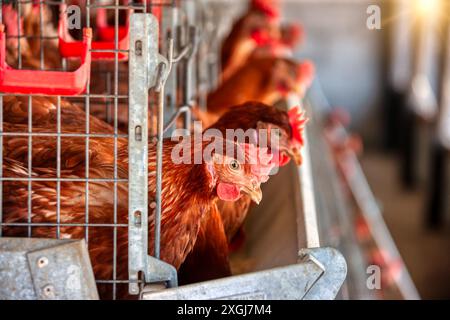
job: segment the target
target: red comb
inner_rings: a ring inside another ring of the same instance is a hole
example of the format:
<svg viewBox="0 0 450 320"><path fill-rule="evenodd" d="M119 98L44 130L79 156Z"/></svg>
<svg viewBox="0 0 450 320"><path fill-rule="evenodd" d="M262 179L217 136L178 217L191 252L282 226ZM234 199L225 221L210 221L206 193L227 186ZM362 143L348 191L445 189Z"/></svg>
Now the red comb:
<svg viewBox="0 0 450 320"><path fill-rule="evenodd" d="M259 29L255 29L251 34L251 39L253 39L257 45L258 46L264 46L269 45L272 41L272 40L267 30Z"/></svg>
<svg viewBox="0 0 450 320"><path fill-rule="evenodd" d="M280 14L277 1L273 0L252 0L250 4L252 8L256 9L262 12L266 15L271 18L279 18Z"/></svg>
<svg viewBox="0 0 450 320"><path fill-rule="evenodd" d="M291 127L292 133L292 138L298 142L302 145L304 144L303 135L303 133L304 127L308 119L305 117L305 113L300 107L296 106L288 111L289 121Z"/></svg>
<svg viewBox="0 0 450 320"><path fill-rule="evenodd" d="M272 56L277 57L291 57L292 53L291 47L287 46L286 44L276 39L272 38L267 30L258 29L251 32L251 38L256 44L260 48L265 48Z"/></svg>

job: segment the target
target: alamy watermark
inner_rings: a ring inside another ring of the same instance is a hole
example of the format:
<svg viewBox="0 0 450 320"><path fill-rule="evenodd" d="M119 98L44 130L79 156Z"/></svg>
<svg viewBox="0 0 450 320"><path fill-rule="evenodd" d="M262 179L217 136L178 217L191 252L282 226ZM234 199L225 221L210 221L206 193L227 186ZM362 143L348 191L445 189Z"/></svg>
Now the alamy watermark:
<svg viewBox="0 0 450 320"><path fill-rule="evenodd" d="M381 10L380 6L376 5L370 5L369 7L368 5L366 12L368 16L366 22L366 27L370 30L380 30L381 28Z"/></svg>

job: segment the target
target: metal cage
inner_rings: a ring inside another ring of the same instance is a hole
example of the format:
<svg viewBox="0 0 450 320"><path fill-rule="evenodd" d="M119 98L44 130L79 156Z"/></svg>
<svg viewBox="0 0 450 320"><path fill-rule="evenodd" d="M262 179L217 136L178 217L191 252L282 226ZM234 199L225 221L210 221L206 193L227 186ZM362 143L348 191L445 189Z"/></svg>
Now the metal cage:
<svg viewBox="0 0 450 320"><path fill-rule="evenodd" d="M22 261L36 248L36 244L25 238L25 243L12 244L11 236L31 238L44 234L48 237L67 241L67 230L79 230L79 238L83 238L88 249L96 235L96 229L103 228L110 231L109 273L105 276L97 276L95 280L102 297L115 299L125 292L145 299L174 298L231 298L235 297L329 299L335 297L346 276L346 262L337 250L329 248L320 248L314 187L311 175L310 153L307 145L304 166L291 172L296 200L294 215L306 240L295 243L293 265L201 284L159 291L162 287L175 287L177 283L176 269L159 260L162 158L162 138L177 126L190 130L192 105L196 101L205 108L205 94L217 84L218 66L217 54L219 47L214 15L209 13L209 1L172 1L86 0L80 12L82 17L80 28L93 28L84 32L84 43L79 29L61 31L61 20L70 5L84 1L20 0L13 3L19 17L30 7L37 12L39 35L25 34L20 17L16 19L17 28L6 28L6 40L14 40L15 47L7 47L16 55L14 68L18 70L28 69L26 52L22 40L32 40L40 53L33 71L62 72L51 76L65 79L69 71L77 70L70 57L78 56L84 47L86 68L91 70L90 76L77 80L86 86L82 92L52 91L50 101L56 111L51 130L46 126L44 131L39 118L33 117L36 102L49 91L36 79L31 79L29 86L20 93L3 91L0 96L0 248L10 254L20 254ZM6 220L3 212L8 184L21 184L27 197L21 205L25 215L13 221ZM5 144L20 137L27 151L23 157L21 176L8 175L3 169L5 162ZM62 199L67 196L63 191L70 185L79 187L81 196L74 204L82 207L84 217L79 221L71 221L61 213ZM62 169L61 149L81 140L82 150L78 150L78 155L84 165L82 174L75 176ZM111 203L107 210L113 214L103 221L95 221L91 214L96 202L91 188L101 183L111 195ZM97 146L96 142L103 139L110 141L109 154L112 160L107 176L97 177L91 153ZM40 184L55 191L55 200L49 208L50 217L34 215L34 203L39 200L34 190ZM7 130L8 115L4 113L12 95L19 100L27 115L19 127L24 130ZM156 199L148 199L148 142L157 142ZM55 164L51 171L44 171L36 165L36 157L33 152L41 142L54 145L54 154L37 154ZM67 101L80 106L86 112L81 129L71 130L70 117L65 111ZM148 207L155 208L155 252L148 252ZM69 294L48 294L48 287L34 281L36 293L30 297L47 298L74 298ZM119 146L128 144L128 172L119 171ZM0 1L0 23L5 22L5 5L11 5L11 1ZM45 23L51 23L60 29L58 34L46 34ZM57 56L55 65L50 65L48 49L53 48ZM127 237L129 245L125 248L118 246L119 237ZM95 126L95 118L100 118L110 125L99 128ZM54 21L47 21L47 7L53 13ZM147 119L154 114L158 117L155 125ZM117 262L127 253L127 265ZM118 277L121 269L127 267L126 276ZM95 295L78 295L77 298L95 298ZM129 202L120 198L124 190ZM52 262L62 258L57 255L52 255ZM42 257L38 255L38 267L44 266L39 262ZM288 106L300 101L288 102ZM182 116L182 123L176 120ZM283 281L287 276L291 281Z"/></svg>

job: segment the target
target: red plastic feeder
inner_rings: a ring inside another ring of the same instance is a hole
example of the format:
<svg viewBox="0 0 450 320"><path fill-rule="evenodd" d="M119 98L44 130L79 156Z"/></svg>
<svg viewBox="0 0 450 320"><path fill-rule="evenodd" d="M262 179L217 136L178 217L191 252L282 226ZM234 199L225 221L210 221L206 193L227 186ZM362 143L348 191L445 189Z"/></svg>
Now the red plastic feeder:
<svg viewBox="0 0 450 320"><path fill-rule="evenodd" d="M81 65L77 70L68 72L64 71L19 70L11 68L6 62L6 38L4 25L0 23L0 92L4 93L23 94L63 95L76 95L84 92L90 75L91 55L90 50L91 46L92 32L90 28L83 29L83 40L78 46L77 50L68 56L81 58Z"/></svg>
<svg viewBox="0 0 450 320"><path fill-rule="evenodd" d="M92 41L92 50L115 50L115 28L107 25L107 20L106 9L99 8L97 11L97 26L96 30L101 41ZM60 52L63 57L71 57L74 52L78 52L81 41L74 40L68 31L66 9L66 5L61 5L61 14L59 22L58 31ZM127 25L118 27L118 50L129 50L129 31L128 20ZM92 52L92 60L111 60L115 58L115 52ZM123 61L128 59L128 53L122 52L118 52L118 60Z"/></svg>

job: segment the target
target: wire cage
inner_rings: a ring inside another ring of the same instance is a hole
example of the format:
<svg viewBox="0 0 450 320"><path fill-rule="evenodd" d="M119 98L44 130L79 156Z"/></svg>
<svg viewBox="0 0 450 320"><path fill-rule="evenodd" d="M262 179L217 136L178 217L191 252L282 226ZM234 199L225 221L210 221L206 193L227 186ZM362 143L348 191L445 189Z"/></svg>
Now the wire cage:
<svg viewBox="0 0 450 320"><path fill-rule="evenodd" d="M300 169L291 166L288 171L296 201L290 209L293 214L289 219L298 224L293 245L287 259L281 259L278 265L262 264L261 268L280 267L276 270L244 275L200 284L155 292L154 283L169 287L177 286L176 269L159 260L161 211L162 140L175 128L191 130L193 102L205 109L207 93L218 83L218 28L214 27L215 16L208 11L209 1L71 0L40 0L0 1L0 28L3 50L0 55L0 240L6 239L6 244L0 243L0 249L11 248L11 237L38 238L52 238L64 241L83 238L92 260L99 257L104 263L92 266L100 298L117 299L131 296L152 299L180 297L194 298L243 297L252 292L259 298L334 298L346 275L346 264L340 253L330 248L320 248L314 192L309 161ZM148 143L156 144L156 199L148 199ZM42 291L38 298L66 298L74 295L55 295L46 285L43 290L35 281L34 286ZM29 241L16 247L26 251L41 246ZM149 207L155 210L153 231L148 229ZM148 240L152 231L155 242L153 252L148 252ZM49 262L38 255L37 267L43 269ZM79 254L79 261L86 261L85 254ZM265 212L266 217L274 213L273 208ZM301 103L295 99L287 107ZM101 164L97 157L100 152L103 158ZM110 201L98 201L100 196ZM292 281L282 281L287 275Z"/></svg>
<svg viewBox="0 0 450 320"><path fill-rule="evenodd" d="M126 272L128 249L123 239L128 237L128 210L127 205L129 177L121 159L128 156L129 119L133 125L132 129L145 127L132 122L143 120L140 116L143 110L133 110L134 115L129 115L129 96L134 93L145 101L149 119L154 119L158 106L158 92L136 93L138 88L130 88L129 84L141 86L128 76L139 73L130 66L130 44L141 31L138 27L132 34L131 17L132 13L153 13L161 27L143 31L145 38L152 32L158 37L150 44L154 57L160 50L166 54L171 50L176 56L173 60L180 63L167 81L165 99L166 132L177 126L191 127L190 106L195 98L196 86L192 82L197 74L193 65L197 30L189 24L198 9L193 1L139 1L116 0L50 1L20 0L16 1L0 1L0 20L3 46L0 103L0 189L0 237L40 237L62 239L84 238L92 256L98 249L95 243L100 234L109 234L106 250L101 253L109 256L103 270L94 268L97 284L101 297L114 299L128 291L138 294L141 275L133 278ZM145 124L151 141L162 138L163 133L152 120ZM95 165L95 153L100 150L109 160L108 167L100 170ZM108 192L111 202L98 207L95 192ZM40 192L46 192L47 203L41 203ZM15 192L22 193L23 199L13 198ZM181 114L185 114L183 124L176 120ZM67 197L70 192L78 195L70 201ZM203 78L203 91L209 90L204 84L210 82ZM113 213L99 217L100 211ZM142 254L147 246L142 246L137 254ZM140 21L140 27L145 29L145 21ZM129 205L133 208L133 196Z"/></svg>
<svg viewBox="0 0 450 320"><path fill-rule="evenodd" d="M10 65L4 69L28 70L27 76L31 77L28 88L12 90L11 95L3 91L0 96L1 148L1 191L0 236L43 237L53 237L57 239L84 238L89 249L101 229L110 239L105 239L108 248L104 254L110 255L105 271L100 274L96 271L96 280L100 292L107 298L117 298L119 287L129 282L128 275L118 268L118 257L126 255L126 249L117 242L127 236L127 207L128 173L118 162L128 142L128 89L129 17L132 12L149 12L154 9L145 1L89 1L1 1L0 22L6 26L6 38L1 39L7 47L6 60ZM39 91L39 83L57 73L59 81L64 82L64 75L73 73L79 62L70 58L82 43L80 31L91 27L93 36L89 52L91 73L84 74L84 89L76 94L55 90L51 96L41 96L45 91ZM95 166L93 155L100 146L110 159L109 168L100 173ZM96 208L96 195L99 187L109 194L111 201L102 208ZM22 201L15 199L17 215L7 213L13 190L25 192ZM77 29L66 29L70 8L79 18ZM39 203L39 194L45 189L51 193L48 204ZM105 210L112 213L108 218L96 218L95 210ZM20 171L2 170L11 160ZM67 191L79 191L77 197L67 202ZM38 150L44 145L48 151L44 155ZM71 163L70 157L78 157L77 163ZM17 154L9 147L23 149ZM20 118L13 118L17 111L21 111ZM98 123L97 118L105 120L105 124ZM43 206L48 213L43 215Z"/></svg>

